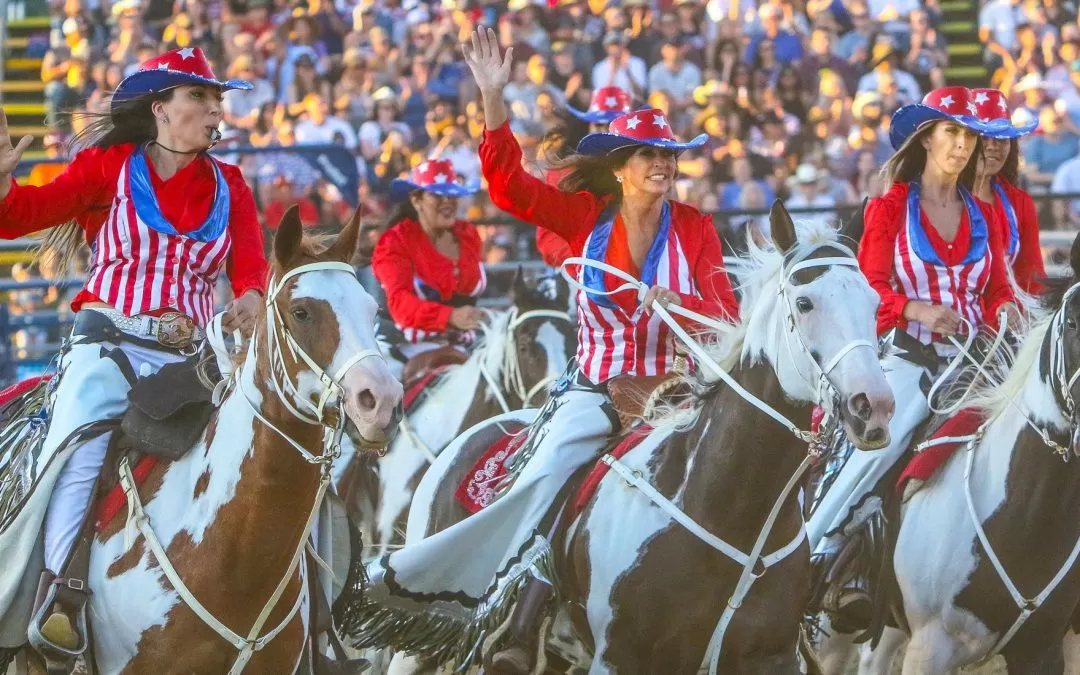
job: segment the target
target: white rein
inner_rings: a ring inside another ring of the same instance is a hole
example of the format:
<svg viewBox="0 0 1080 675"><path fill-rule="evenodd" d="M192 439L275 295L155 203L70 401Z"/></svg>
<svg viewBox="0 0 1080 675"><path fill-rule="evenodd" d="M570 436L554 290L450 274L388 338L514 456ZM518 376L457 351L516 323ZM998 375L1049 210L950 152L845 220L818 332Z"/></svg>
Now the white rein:
<svg viewBox="0 0 1080 675"><path fill-rule="evenodd" d="M785 504L810 465L812 457L808 454L800 464L775 501L750 553L746 554L703 528L644 479L642 475L611 455L606 455L601 459L626 481L627 485L638 489L677 522L704 542L743 567L735 588L727 602L710 639L706 654L709 658L709 675L717 675L724 635L736 610L740 607L753 584L770 567L783 560L800 547L806 536L805 527L801 524L795 536L788 544L771 554L762 556L764 546ZM860 346L877 351L877 345L867 340L853 340L843 347L823 366L819 365L807 347L792 313L787 292L787 283L794 274L804 269L837 265L858 267L854 254L842 245L830 242L812 249L790 267L783 270L778 292L786 314L785 320L790 329L784 334L790 356L792 332L798 346L819 372L816 394L821 405L828 405L822 397L828 389L830 403L837 399L828 375L844 356ZM814 434L800 429L784 415L746 390L724 369L675 321L671 314L679 315L722 332L730 332L734 327L679 306L653 302L653 310L686 345L701 364L726 383L748 402L781 424L802 441L814 441ZM640 303L649 289L643 282L610 265L583 257L573 257L564 261L561 272L570 284L587 294L612 295L625 290L636 291ZM598 291L586 287L568 272L567 265L592 265L627 282L612 291ZM849 253L850 257L806 258L824 245Z"/></svg>
<svg viewBox="0 0 1080 675"><path fill-rule="evenodd" d="M300 590L291 609L277 626L260 637L264 625L280 599L302 559L303 552L330 480L330 466L340 451L340 441L345 422L344 410L339 410L336 428L327 430L322 454L314 455L266 419L244 389L243 379L237 377L227 357L219 315L210 326L211 343L226 381L239 382L239 390L258 420L287 441L306 461L320 466L320 479L313 505L285 574L264 606L246 636L236 633L211 614L186 586L169 560L165 549L153 530L143 506L127 458L120 463L120 483L127 497L128 507L125 548L130 547L129 538L133 528L140 532L173 588L189 608L208 626L240 652L229 671L229 675L239 675L257 651L261 650L290 624L303 604L304 590ZM311 271L344 271L355 277L355 271L351 265L338 262L320 262L300 266L289 271L278 281L271 277L266 298L267 351L270 362L270 381L279 399L294 417L307 424L325 426L327 405L335 401L340 403L344 389L340 380L357 362L370 357L384 359L377 349L363 350L351 356L332 377L298 344L277 311L276 300L290 278ZM293 360L302 361L317 375L324 388L314 404L300 395L297 385L289 379L283 352L287 348ZM249 346L249 356L252 362L258 357L257 334ZM290 401L291 397L312 414L302 413ZM215 404L221 400L215 391Z"/></svg>

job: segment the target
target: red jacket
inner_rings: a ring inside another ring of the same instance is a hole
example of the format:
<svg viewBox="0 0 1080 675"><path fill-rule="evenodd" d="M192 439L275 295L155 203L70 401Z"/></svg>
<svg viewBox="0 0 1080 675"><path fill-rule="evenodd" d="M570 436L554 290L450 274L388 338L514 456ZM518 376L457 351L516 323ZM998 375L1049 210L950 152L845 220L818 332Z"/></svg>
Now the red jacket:
<svg viewBox="0 0 1080 675"><path fill-rule="evenodd" d="M372 260L372 270L384 289L392 319L401 329L416 329L431 333L446 332L453 307L447 304L454 295L474 296L482 291L486 280L482 259L482 243L474 225L460 220L453 225L459 246L459 257L455 263L437 250L418 222L406 218L387 230L380 238L375 248ZM423 286L430 297L421 296Z"/></svg>
<svg viewBox="0 0 1080 675"><path fill-rule="evenodd" d="M568 243L569 249L575 255L583 255L584 247L601 213L610 202L587 192L568 193L546 183L527 173L521 165L521 150L507 123L495 130L486 130L479 152L492 203L513 216L556 234ZM671 201L671 222L688 257L687 261L701 297L681 294L682 305L687 309L712 317L738 317L738 305L724 267L721 246L712 218L685 204ZM624 281L605 274L606 287L610 289L622 285Z"/></svg>
<svg viewBox="0 0 1080 675"><path fill-rule="evenodd" d="M884 196L869 201L864 217L865 227L858 254L860 267L870 284L881 298L877 319L878 334L882 334L895 327L906 328L907 322L903 317L903 309L909 301L908 297L896 288L894 267L896 239L906 220L908 183L896 182ZM982 300L985 318L993 327L996 323L997 311L1003 304L1015 301L1006 271L1005 244L1001 225L997 223L993 208L979 200L975 199L987 221L992 259L990 273ZM967 254L971 231L965 209L955 241L949 246L922 213L922 224L937 254L947 264L958 264Z"/></svg>
<svg viewBox="0 0 1080 675"><path fill-rule="evenodd" d="M1017 217L1020 241L1016 260L1013 265L1013 273L1019 287L1024 291L1031 294L1039 294L1043 287L1037 280L1041 277L1045 277L1045 270L1039 236L1039 225L1037 211L1033 200L1029 193L1001 178L997 178L1007 195ZM1005 236L1009 236L1009 225L1004 206L1000 200L995 200L994 212ZM1009 239L1005 237L1006 249Z"/></svg>
<svg viewBox="0 0 1080 675"><path fill-rule="evenodd" d="M559 268L565 259L573 255L568 242L559 235L550 230L538 226L536 236L537 247L545 263L550 267ZM567 171L548 171L545 175L546 182L550 185L557 186L559 181L566 175Z"/></svg>
<svg viewBox="0 0 1080 675"><path fill-rule="evenodd" d="M65 171L48 184L38 187L13 184L6 198L0 204L0 238L13 239L74 220L81 226L88 244L92 243L108 215L116 194L117 181L123 165L134 150L134 144L121 144L107 149L90 148L77 153ZM230 190L229 230L232 236L232 247L226 269L236 297L251 289L264 291L268 274L262 232L253 196L238 167L224 163L219 164ZM166 181L162 181L149 160L150 176L163 216L181 233L197 230L209 215L216 188L215 174L209 157L201 156ZM72 311L77 311L84 303L98 301L97 297L83 289L72 302Z"/></svg>

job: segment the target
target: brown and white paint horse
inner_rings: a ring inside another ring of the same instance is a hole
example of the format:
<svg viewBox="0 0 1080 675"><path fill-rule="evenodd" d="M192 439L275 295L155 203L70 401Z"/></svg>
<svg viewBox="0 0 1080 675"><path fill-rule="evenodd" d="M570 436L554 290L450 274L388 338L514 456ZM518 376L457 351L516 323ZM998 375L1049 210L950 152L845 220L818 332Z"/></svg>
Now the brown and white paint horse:
<svg viewBox="0 0 1080 675"><path fill-rule="evenodd" d="M213 618L245 637L284 577L289 579L258 637L285 623L280 632L249 660L246 673L293 673L300 663L309 631L308 569L292 565L322 483L320 464L307 461L294 444L316 457L323 451L324 434L346 415L360 437L373 446L385 445L392 431L402 390L377 352L374 329L377 307L345 263L353 259L359 225L357 213L326 251L303 239L303 228L295 206L286 213L275 238L271 306L258 323L244 360L235 368L233 385L199 442L182 460L159 464L139 490L148 521L178 577ZM226 673L236 661L239 651L208 626L176 591L143 535L125 547L125 523L122 514L93 541L89 574L93 651L99 673ZM318 408L322 419L314 423L300 419L292 409L307 415ZM327 375L334 380L326 406L321 405ZM273 281L289 277L275 297ZM354 358L362 353L375 354L372 358Z"/></svg>
<svg viewBox="0 0 1080 675"><path fill-rule="evenodd" d="M891 599L891 607L911 636L903 662L903 674L938 675L985 659L1001 650L1011 675L1061 673L1063 668L1062 642L1080 603L1080 574L1076 570L1080 546L1080 475L1076 454L1080 414L1074 402L1080 397L1080 286L1080 237L1072 244L1071 278L1054 281L1043 302L1053 314L1034 324L1002 384L984 383L968 404L986 410L988 421L979 439L956 452L921 489L904 504L892 563L901 597ZM887 674L906 637L899 629L888 629L880 645L864 654L860 672ZM823 644L823 655L841 673L852 638L835 634ZM1028 605L1018 606L1002 577L1007 577ZM1074 652L1070 672L1077 672ZM981 542L975 523L985 532ZM1000 561L1000 573L995 567L994 556ZM1031 614L1018 622L1024 609Z"/></svg>
<svg viewBox="0 0 1080 675"><path fill-rule="evenodd" d="M734 379L753 396L805 429L815 402L833 408L833 400L821 400L824 388L836 391L836 415L862 447L875 448L886 442L893 401L874 348L851 349L851 345L873 346L877 298L833 228L807 222L798 236L788 213L777 203L771 215L775 251L752 248L743 276L742 321L735 334L712 351ZM696 672L705 659L710 638L743 568L690 532L653 501L613 474L603 481L579 517L569 524L568 539L558 573L563 607L592 660L575 665L591 673ZM807 445L726 384L717 382L708 388L691 415L673 414L621 461L703 528L743 552L750 552L782 490L806 456ZM796 653L802 615L809 593L810 565L798 495L793 492L784 502L762 552L768 554L794 541L797 545L758 581L735 613L722 644L719 673L799 673ZM409 522L408 541L442 530L463 516L452 491L485 448L463 437L448 449L457 459L442 458L421 483ZM490 440L490 427L470 430L475 438ZM817 260L821 265L792 271L799 262ZM822 387L817 374L826 369L829 387ZM416 659L398 657L402 669Z"/></svg>
<svg viewBox="0 0 1080 675"><path fill-rule="evenodd" d="M510 309L492 313L482 329L482 337L466 362L452 367L427 390L402 422L401 432L380 457L355 455L335 464L335 480L351 485L342 495L365 537L365 558L377 558L404 541L405 521L416 487L429 466L450 442L465 430L496 415L543 404L547 399L547 385L563 373L576 345L575 325L567 310L569 306L569 288L561 278L542 279L535 289L526 281L519 268L509 289ZM358 465L350 469L345 460Z"/></svg>

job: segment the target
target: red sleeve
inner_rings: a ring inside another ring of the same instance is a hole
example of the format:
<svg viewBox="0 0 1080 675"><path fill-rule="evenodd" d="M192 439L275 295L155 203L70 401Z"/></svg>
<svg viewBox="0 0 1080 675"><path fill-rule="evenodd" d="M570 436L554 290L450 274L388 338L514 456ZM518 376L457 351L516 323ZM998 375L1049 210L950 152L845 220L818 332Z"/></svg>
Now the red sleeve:
<svg viewBox="0 0 1080 675"><path fill-rule="evenodd" d="M1013 203L1017 213L1020 236L1020 242L1018 256L1014 266L1014 274L1018 284L1022 290L1030 294L1036 295L1042 292L1043 288L1039 280L1046 276L1039 235L1039 225L1036 207L1032 198L1026 191L1015 189L1011 192L1015 199Z"/></svg>
<svg viewBox="0 0 1080 675"><path fill-rule="evenodd" d="M230 209L229 226L232 239L232 248L227 263L227 271L235 297L239 297L252 288L265 295L265 288L268 276L268 263L266 258L262 226L259 219L253 195L237 167L221 163L222 171L228 183L230 192Z"/></svg>
<svg viewBox="0 0 1080 675"><path fill-rule="evenodd" d="M536 240L538 249L544 261L548 266L556 268L560 267L567 258L573 256L573 253L568 242L559 235L552 231L541 228L537 228Z"/></svg>
<svg viewBox="0 0 1080 675"><path fill-rule="evenodd" d="M484 256L483 243L475 226L471 223L459 220L455 227L459 242L459 256L457 264L459 271L459 285L458 292L475 297L480 295L486 289L487 279L484 267Z"/></svg>
<svg viewBox="0 0 1080 675"><path fill-rule="evenodd" d="M381 236L375 248L372 259L372 270L386 293L388 308L392 318L398 326L434 332L443 332L447 329L452 307L422 299L415 291L413 282L414 266L406 242L399 232L392 228Z"/></svg>
<svg viewBox="0 0 1080 675"><path fill-rule="evenodd" d="M997 210L980 200L975 199L987 221L990 235L991 257L991 268L983 298L984 310L987 325L996 330L998 323L997 318L998 311L1005 303L1015 302L1013 288L1009 281L1007 270L1007 246L1005 236L1006 227L997 221Z"/></svg>
<svg viewBox="0 0 1080 675"><path fill-rule="evenodd" d="M116 160L125 146L118 146L109 149L91 148L78 152L65 170L51 182L42 186L19 185L12 179L11 189L0 205L0 238L12 239L60 225L84 215L93 205L109 205L114 194L117 175Z"/></svg>
<svg viewBox="0 0 1080 675"><path fill-rule="evenodd" d="M895 327L906 327L903 311L909 300L906 295L895 290L893 285L894 273L894 249L899 230L902 213L897 207L897 203L902 203L907 191L904 184L892 188L885 196L873 199L868 202L864 216L865 227L858 254L859 266L872 288L878 293L880 300L877 318L877 333L882 334ZM896 195L901 197L898 201Z"/></svg>
<svg viewBox="0 0 1080 675"><path fill-rule="evenodd" d="M739 307L723 262L722 246L711 217L703 214L697 214L699 239L693 243L698 255L691 265L693 278L702 297L680 294L683 307L700 314L724 320L735 321L739 315Z"/></svg>
<svg viewBox="0 0 1080 675"><path fill-rule="evenodd" d="M603 205L598 198L587 192L567 193L527 173L522 166L522 155L520 147L510 130L508 121L498 129L486 130L479 151L483 174L488 183L490 198L497 207L515 217L556 233L568 241L585 236L592 230Z"/></svg>

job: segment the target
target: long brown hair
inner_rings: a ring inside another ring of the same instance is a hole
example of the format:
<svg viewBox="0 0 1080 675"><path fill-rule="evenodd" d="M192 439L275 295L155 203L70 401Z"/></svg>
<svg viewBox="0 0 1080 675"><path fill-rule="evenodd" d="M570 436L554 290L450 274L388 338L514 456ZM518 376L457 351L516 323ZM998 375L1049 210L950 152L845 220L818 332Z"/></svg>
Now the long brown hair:
<svg viewBox="0 0 1080 675"><path fill-rule="evenodd" d="M925 125L909 137L901 147L887 161L881 169L881 176L886 192L895 182L910 182L920 178L926 166L927 152L921 141L930 134L940 121ZM967 164L961 172L958 182L970 191L974 188L978 158L983 149L981 137L976 136L976 144Z"/></svg>
<svg viewBox="0 0 1080 675"><path fill-rule="evenodd" d="M76 117L87 121L86 126L73 137L68 146L69 157L82 150L93 147L105 149L118 145L128 143L142 144L156 139L157 131L154 116L150 108L157 100L166 101L172 98L174 90L170 89L163 92L143 95L119 102L107 113L84 111L76 113ZM48 269L60 279L69 274L76 260L82 253L85 243L81 227L73 220L45 231L42 241L33 258L42 270ZM100 208L108 208L109 205L94 205Z"/></svg>
<svg viewBox="0 0 1080 675"><path fill-rule="evenodd" d="M559 110L555 114L558 121L545 135L540 143L545 152L545 159L552 162L557 162L573 154L579 141L590 131L589 123L574 116L566 110Z"/></svg>
<svg viewBox="0 0 1080 675"><path fill-rule="evenodd" d="M1002 167L996 176L1003 178L1013 185L1017 185L1019 181L1019 170L1020 166L1019 147L1018 139L1010 139L1010 148Z"/></svg>
<svg viewBox="0 0 1080 675"><path fill-rule="evenodd" d="M598 197L612 197L615 203L621 201L622 189L613 172L626 165L627 161L641 146L630 146L602 155L594 156L575 153L554 163L552 168L557 170L570 169L569 173L560 180L558 187L563 191L572 192L586 191Z"/></svg>

